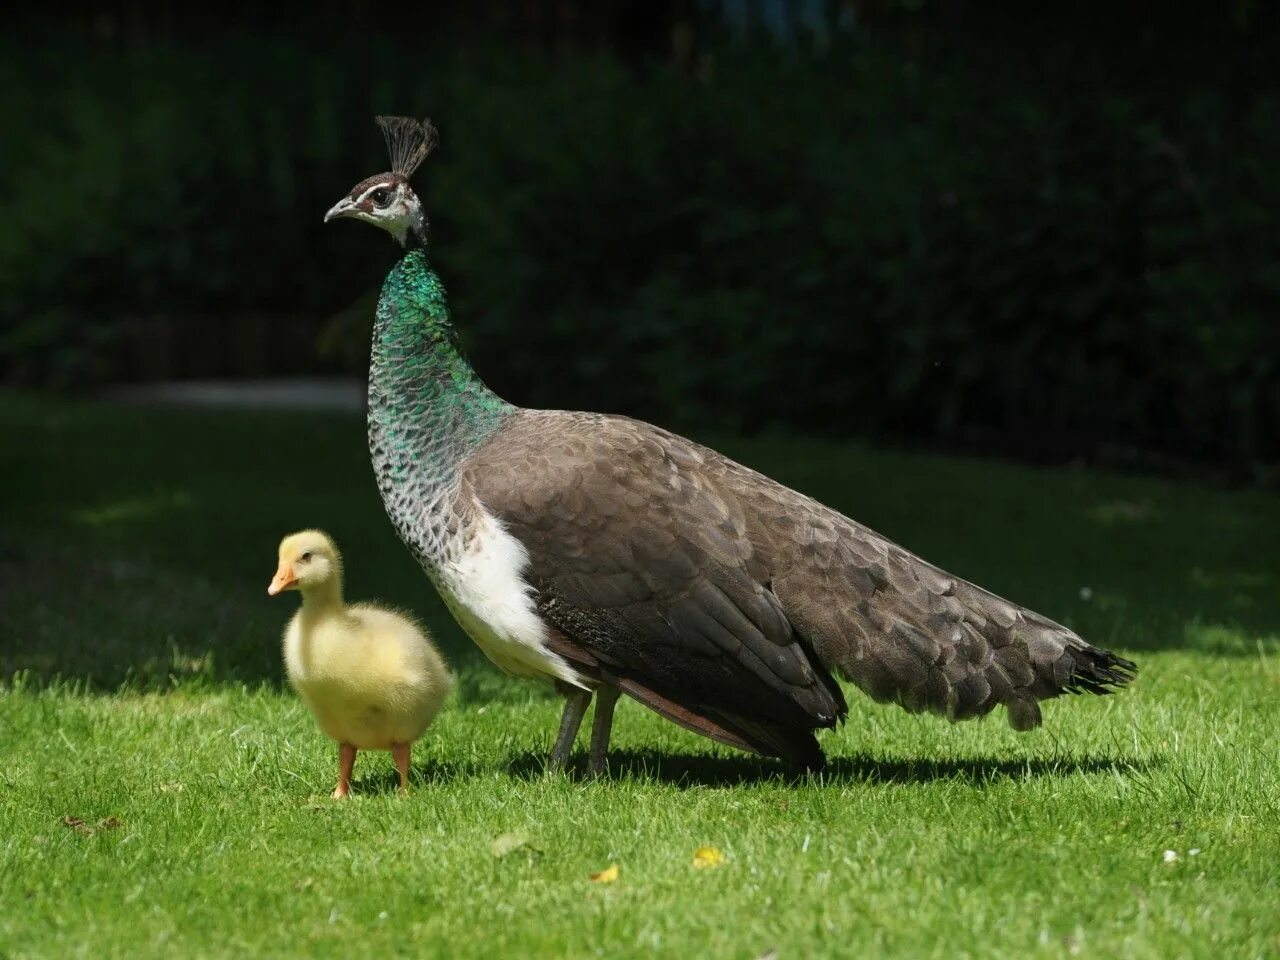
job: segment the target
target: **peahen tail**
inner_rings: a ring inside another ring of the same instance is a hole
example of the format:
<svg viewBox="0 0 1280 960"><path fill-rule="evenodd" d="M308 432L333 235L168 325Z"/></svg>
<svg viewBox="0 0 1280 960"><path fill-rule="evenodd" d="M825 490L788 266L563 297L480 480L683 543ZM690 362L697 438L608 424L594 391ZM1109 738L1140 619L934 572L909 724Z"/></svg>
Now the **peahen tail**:
<svg viewBox="0 0 1280 960"><path fill-rule="evenodd" d="M1029 730L1041 724L1041 713L1037 701L1069 693L1109 694L1133 681L1137 673L1137 664L1110 651L1093 646L1068 629L1035 613L1022 609L1020 623L1014 633L1013 653L1025 656L1034 676L1033 682L1015 690L1012 697L1005 701L1011 726L1017 730Z"/></svg>
<svg viewBox="0 0 1280 960"><path fill-rule="evenodd" d="M875 588L856 604L827 606L791 602L787 611L800 633L810 639L821 664L848 679L877 701L897 703L911 712L930 711L957 721L984 715L1003 703L1013 729L1026 731L1042 724L1040 701L1071 693L1107 694L1135 679L1137 665L1111 652L1092 646L1071 630L902 552L888 557L888 575L869 579Z"/></svg>

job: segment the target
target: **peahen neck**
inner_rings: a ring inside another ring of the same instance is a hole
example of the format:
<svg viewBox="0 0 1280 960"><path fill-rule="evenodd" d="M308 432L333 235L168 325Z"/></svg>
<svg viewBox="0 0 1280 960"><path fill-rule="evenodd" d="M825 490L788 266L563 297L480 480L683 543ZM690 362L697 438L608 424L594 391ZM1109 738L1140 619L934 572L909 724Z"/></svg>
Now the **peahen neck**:
<svg viewBox="0 0 1280 960"><path fill-rule="evenodd" d="M405 537L422 515L423 504L440 502L440 495L452 487L462 460L499 427L514 409L484 385L463 355L449 316L443 284L428 264L425 250L417 246L407 251L386 277L377 308L372 342L368 400L368 436L374 467L387 511Z"/></svg>

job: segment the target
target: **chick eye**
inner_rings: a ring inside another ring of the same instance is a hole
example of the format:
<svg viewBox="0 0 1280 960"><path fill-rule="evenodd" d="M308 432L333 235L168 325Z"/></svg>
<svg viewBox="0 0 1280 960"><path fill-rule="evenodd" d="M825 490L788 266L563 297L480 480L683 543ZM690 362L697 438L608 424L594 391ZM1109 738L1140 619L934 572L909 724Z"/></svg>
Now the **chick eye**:
<svg viewBox="0 0 1280 960"><path fill-rule="evenodd" d="M301 554L299 558L300 562L308 562L312 556L311 552L308 551Z"/></svg>
<svg viewBox="0 0 1280 960"><path fill-rule="evenodd" d="M374 203L378 207L386 207L389 201L390 197L389 191L385 188L379 188L372 193L371 197Z"/></svg>

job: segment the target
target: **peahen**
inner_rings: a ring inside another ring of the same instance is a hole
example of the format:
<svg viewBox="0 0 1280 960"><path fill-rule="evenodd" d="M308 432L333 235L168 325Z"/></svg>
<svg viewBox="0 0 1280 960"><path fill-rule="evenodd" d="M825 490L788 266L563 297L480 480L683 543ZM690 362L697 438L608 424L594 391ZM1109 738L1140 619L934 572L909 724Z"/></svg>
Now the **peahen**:
<svg viewBox="0 0 1280 960"><path fill-rule="evenodd" d="M494 663L511 674L553 681L567 699L550 763L564 766L593 693L597 695L589 762L592 772L603 769L616 699L623 692L672 721L725 744L817 769L824 762L814 731L835 726L848 712L837 674L875 699L960 719L981 716L1002 703L1015 730L1041 724L1039 701L1068 692L1106 693L1135 677L1134 663L1089 644L1068 629L939 569L855 521L703 446L651 425L621 416L525 409L511 405L487 388L461 354L440 280L427 261L427 219L408 179L436 143L431 122L381 116L393 170L362 180L324 218L354 218L387 230L404 249L381 289L372 341L368 401L368 439L377 481L390 519L464 630Z"/></svg>

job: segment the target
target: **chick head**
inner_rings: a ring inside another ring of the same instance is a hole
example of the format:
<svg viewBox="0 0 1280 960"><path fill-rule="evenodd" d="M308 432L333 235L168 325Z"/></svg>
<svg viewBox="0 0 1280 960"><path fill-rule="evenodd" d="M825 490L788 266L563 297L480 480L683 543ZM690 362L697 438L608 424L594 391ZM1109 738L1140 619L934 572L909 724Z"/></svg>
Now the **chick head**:
<svg viewBox="0 0 1280 960"><path fill-rule="evenodd" d="M294 589L304 591L326 584L341 576L341 556L333 540L321 530L305 530L285 536L279 545L277 570L268 588L268 594L273 596L285 590Z"/></svg>

